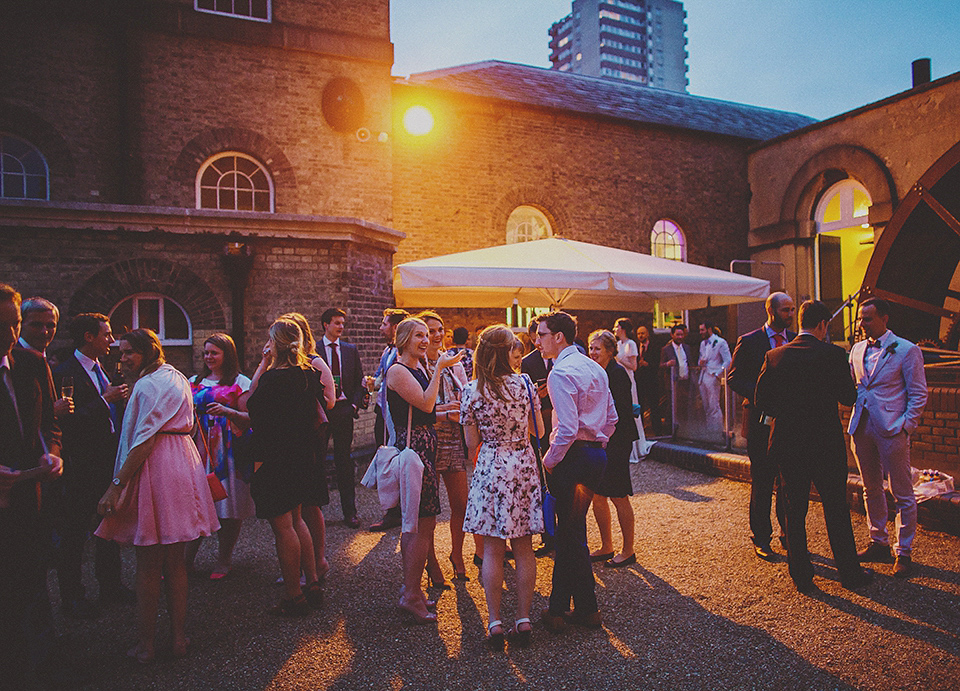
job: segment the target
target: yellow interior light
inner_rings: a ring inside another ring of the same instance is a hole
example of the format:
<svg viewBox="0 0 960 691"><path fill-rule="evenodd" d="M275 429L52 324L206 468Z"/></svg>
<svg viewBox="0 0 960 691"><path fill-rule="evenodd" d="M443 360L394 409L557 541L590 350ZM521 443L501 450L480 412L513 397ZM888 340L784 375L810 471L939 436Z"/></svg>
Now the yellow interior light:
<svg viewBox="0 0 960 691"><path fill-rule="evenodd" d="M428 134L434 128L434 118L431 112L425 106L417 105L407 109L403 117L404 128L412 135L417 136L422 136Z"/></svg>

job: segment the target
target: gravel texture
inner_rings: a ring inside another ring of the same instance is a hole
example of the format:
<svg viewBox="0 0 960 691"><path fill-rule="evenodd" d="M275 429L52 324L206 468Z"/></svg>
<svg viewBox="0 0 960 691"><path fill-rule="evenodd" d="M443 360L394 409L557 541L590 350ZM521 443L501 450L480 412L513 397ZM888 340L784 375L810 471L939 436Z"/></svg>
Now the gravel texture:
<svg viewBox="0 0 960 691"><path fill-rule="evenodd" d="M122 655L135 639L134 607L114 607L88 623L61 617L54 576L50 587L63 655L77 666L77 676L63 688L104 689L550 689L957 689L960 685L960 538L920 529L914 547L919 574L908 582L892 579L890 565L878 565L875 582L855 593L842 589L832 567L820 506L812 503L808 523L818 589L811 597L795 592L784 561L772 565L755 558L749 544L747 522L748 485L646 461L632 467L638 565L620 569L595 568L604 629L575 629L553 636L537 625L532 647L493 654L482 646L486 620L484 596L473 565L467 566L471 580L439 595L438 626L404 626L395 608L400 580L398 530L370 534L364 527L380 516L375 492L359 488L358 499L364 529L352 530L341 523L336 499L328 508L328 554L332 564L323 611L302 619L281 619L265 614L281 595L271 531L265 522L250 520L243 530L230 577L216 583L200 578L191 581L188 628L192 641L189 657L180 661L170 658L166 616L162 614L157 662L141 667ZM554 562L540 558L534 621L545 606ZM437 530L437 552L449 578L447 516L444 512ZM514 574L509 568L502 612L505 623L512 623ZM200 569L213 567L216 541L207 540L196 563ZM866 538L865 518L853 513L854 529L861 544ZM133 553L124 549L125 581L133 583ZM600 544L592 517L587 519L592 548ZM91 593L96 585L89 562L86 575ZM474 548L468 536L466 551L468 564Z"/></svg>

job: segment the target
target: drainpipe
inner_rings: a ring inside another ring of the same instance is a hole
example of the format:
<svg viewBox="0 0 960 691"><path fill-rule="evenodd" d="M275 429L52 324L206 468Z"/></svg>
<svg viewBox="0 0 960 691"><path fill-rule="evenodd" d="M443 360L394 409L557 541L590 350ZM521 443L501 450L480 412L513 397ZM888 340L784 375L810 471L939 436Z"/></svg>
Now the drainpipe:
<svg viewBox="0 0 960 691"><path fill-rule="evenodd" d="M232 326L231 335L235 343L241 370L245 369L245 293L249 282L249 278L253 263L252 249L249 245L239 242L229 242L224 247L223 262L231 292Z"/></svg>

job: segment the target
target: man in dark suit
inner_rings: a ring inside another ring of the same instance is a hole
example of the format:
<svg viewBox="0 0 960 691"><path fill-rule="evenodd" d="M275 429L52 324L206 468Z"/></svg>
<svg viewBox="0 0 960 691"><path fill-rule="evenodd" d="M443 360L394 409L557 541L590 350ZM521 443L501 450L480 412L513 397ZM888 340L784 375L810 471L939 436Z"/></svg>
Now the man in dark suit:
<svg viewBox="0 0 960 691"><path fill-rule="evenodd" d="M641 411L649 411L651 430L655 436L659 436L661 432L661 421L659 411L659 393L657 373L659 364L653 359L656 355L650 336L650 329L645 324L637 327L636 332L639 351L637 362L637 368L634 375L637 386L638 402L641 407Z"/></svg>
<svg viewBox="0 0 960 691"><path fill-rule="evenodd" d="M676 375L676 388L673 398L676 406L675 410L670 407L670 427L671 433L675 433L681 421L686 420L691 390L690 385L690 367L697 364L691 347L685 343L688 329L686 325L682 323L671 325L671 340L661 349L660 365L661 375L666 383L665 390L669 395L671 374L675 371Z"/></svg>
<svg viewBox="0 0 960 691"><path fill-rule="evenodd" d="M13 688L27 686L20 681L46 664L53 632L43 559L43 544L39 513L39 482L53 479L61 474L60 433L53 411L53 385L49 369L41 356L31 350L14 347L20 334L21 316L21 297L11 286L0 284L0 590L0 666L4 683Z"/></svg>
<svg viewBox="0 0 960 691"><path fill-rule="evenodd" d="M831 317L830 308L818 301L805 301L799 309L800 335L789 344L768 351L758 379L754 402L773 420L769 456L781 473L785 498L789 572L798 590L806 593L813 589L813 569L808 551L805 525L811 482L820 496L831 547L843 587L851 590L871 581L871 574L861 568L857 554L846 496L847 465L844 439L837 404L852 406L858 398L846 354L842 348L825 342Z"/></svg>
<svg viewBox="0 0 960 691"><path fill-rule="evenodd" d="M789 329L793 322L795 310L794 302L786 293L776 292L767 297L765 306L768 317L765 325L740 337L736 344L727 378L729 386L743 398L742 434L746 438L751 474L751 495L749 509L749 520L754 551L759 558L769 561L775 559L770 544L772 533L770 513L774 486L778 486L776 512L781 534L780 543L785 549L785 505L780 499L779 476L774 463L768 459L768 451L770 428L764 421L763 411L755 405L753 400L758 377L767 351L792 341L797 334Z"/></svg>
<svg viewBox="0 0 960 691"><path fill-rule="evenodd" d="M127 384L111 385L100 363L109 353L114 338L107 315L85 312L74 317L69 326L75 350L54 372L54 381L61 390L65 376L71 378L74 385L74 413L59 417L63 433L64 473L60 482L58 528L61 542L57 570L62 603L66 615L75 618L87 618L97 615L96 606L87 599L81 579L81 567L86 536L97 513L98 501L111 483L117 451L120 419L118 407L127 397ZM99 599L102 604L135 602L135 595L122 585L120 577L121 565L119 544L96 538L95 572L99 585Z"/></svg>
<svg viewBox="0 0 960 691"><path fill-rule="evenodd" d="M23 301L21 308L21 334L18 342L21 347L39 352L47 360L47 349L55 338L59 321L59 311L55 304L41 297L32 297ZM55 416L59 418L64 415L73 412L73 401L68 398L59 398L54 401L54 408Z"/></svg>
<svg viewBox="0 0 960 691"><path fill-rule="evenodd" d="M319 442L318 451L325 460L329 437L333 438L334 462L342 509L345 523L353 528L359 528L360 524L357 512L355 498L356 470L351 454L354 424L367 392L363 384L363 374L357 347L340 339L344 329L346 313L338 308L329 308L321 316L321 323L325 333L319 344L319 353L331 369L337 387L335 407L328 412L329 424Z"/></svg>

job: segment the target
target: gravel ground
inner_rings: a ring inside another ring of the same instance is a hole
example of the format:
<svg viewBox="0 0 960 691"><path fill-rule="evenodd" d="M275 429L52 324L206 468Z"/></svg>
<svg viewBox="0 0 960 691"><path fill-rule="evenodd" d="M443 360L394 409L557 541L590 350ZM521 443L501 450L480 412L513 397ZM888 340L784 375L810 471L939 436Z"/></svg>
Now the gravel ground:
<svg viewBox="0 0 960 691"><path fill-rule="evenodd" d="M174 661L168 654L166 621L162 619L158 660L145 668L125 660L122 653L135 639L134 607L113 608L89 623L61 618L53 576L51 590L63 653L82 669L74 689L551 689L957 689L960 685L960 538L919 529L914 550L920 574L907 583L892 579L889 565L879 565L875 582L856 593L842 589L832 568L820 505L812 504L808 522L819 590L809 597L795 592L784 561L769 565L751 554L746 520L749 486L648 461L632 467L637 530L637 565L620 570L596 569L603 630L573 629L557 637L536 626L532 648L492 654L481 646L486 619L483 593L472 564L468 569L471 580L439 595L438 626L405 626L394 609L399 583L398 529L382 534L351 530L335 519L328 522L328 553L332 564L323 611L303 619L281 619L265 614L281 594L272 536L267 523L250 520L243 530L230 577L217 583L198 578L191 582L188 629L192 642L189 658ZM540 558L534 613L546 606L553 561ZM364 526L379 517L375 492L359 489L358 501ZM437 528L437 552L449 575L447 513ZM512 622L514 574L508 568L503 621ZM207 540L198 559L198 568L212 568L216 541ZM124 550L125 581L133 583L133 551ZM864 517L853 513L854 529L861 542L867 536ZM592 517L587 519L592 547L600 545ZM328 518L340 518L335 497ZM90 591L96 588L87 563Z"/></svg>

